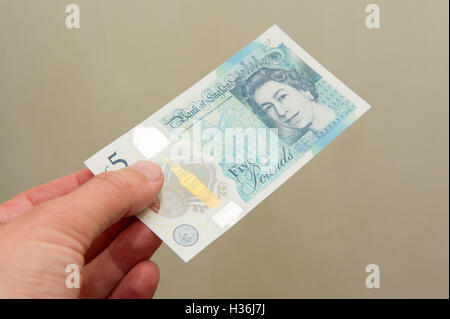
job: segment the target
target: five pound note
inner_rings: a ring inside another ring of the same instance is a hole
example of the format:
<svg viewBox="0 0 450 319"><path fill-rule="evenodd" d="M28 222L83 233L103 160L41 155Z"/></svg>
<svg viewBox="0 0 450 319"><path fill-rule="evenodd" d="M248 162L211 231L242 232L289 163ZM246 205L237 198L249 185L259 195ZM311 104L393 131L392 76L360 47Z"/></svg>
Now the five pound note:
<svg viewBox="0 0 450 319"><path fill-rule="evenodd" d="M370 108L368 104L330 73L278 27L274 25L262 35L190 88L127 133L117 139L87 160L84 164L95 174L122 168L140 160L150 160L159 164L163 168L164 184L159 199L159 204L140 213L137 217L156 234L177 254L186 262L193 257L242 218L290 177L352 123Z"/></svg>

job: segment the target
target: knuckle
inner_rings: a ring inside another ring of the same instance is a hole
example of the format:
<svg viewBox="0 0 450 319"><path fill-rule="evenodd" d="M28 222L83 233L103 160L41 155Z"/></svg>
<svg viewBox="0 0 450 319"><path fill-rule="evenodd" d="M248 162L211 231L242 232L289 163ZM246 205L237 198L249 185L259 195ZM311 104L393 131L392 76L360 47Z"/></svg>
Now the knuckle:
<svg viewBox="0 0 450 319"><path fill-rule="evenodd" d="M123 194L123 193L127 194L128 193L136 190L145 180L145 178L141 178L138 173L137 175L129 169L125 174L125 170L120 172L107 172L100 174L96 176L99 182L103 184L115 193Z"/></svg>

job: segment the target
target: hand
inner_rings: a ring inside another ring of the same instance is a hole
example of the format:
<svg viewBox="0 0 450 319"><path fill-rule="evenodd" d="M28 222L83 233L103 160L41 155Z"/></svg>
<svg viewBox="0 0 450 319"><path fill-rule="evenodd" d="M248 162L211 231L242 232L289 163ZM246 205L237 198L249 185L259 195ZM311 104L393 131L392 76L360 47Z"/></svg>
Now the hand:
<svg viewBox="0 0 450 319"><path fill-rule="evenodd" d="M93 177L88 168L27 191L0 205L0 298L151 298L155 293L159 279L159 270L155 263L148 261L161 243L160 239L148 228L133 215L155 202L163 184L163 176L159 166L150 162L140 161L129 167L113 172L103 173ZM71 274L66 272L66 267L71 264L78 265L81 272L81 285L79 289L66 287L66 278Z"/></svg>

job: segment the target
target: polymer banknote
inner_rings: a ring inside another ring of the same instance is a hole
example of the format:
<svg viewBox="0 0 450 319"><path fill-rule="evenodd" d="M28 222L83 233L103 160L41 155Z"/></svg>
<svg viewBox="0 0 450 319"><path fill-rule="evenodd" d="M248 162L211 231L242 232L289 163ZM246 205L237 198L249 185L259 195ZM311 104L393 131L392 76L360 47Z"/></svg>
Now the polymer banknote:
<svg viewBox="0 0 450 319"><path fill-rule="evenodd" d="M157 235L179 256L187 262L241 219L296 172L345 129L370 108L368 104L329 72L278 27L274 25L255 40L179 96L160 109L141 123L85 161L85 165L95 174L122 168L140 160L150 160L159 164L163 170L164 182L158 205L154 205L139 214L138 218Z"/></svg>

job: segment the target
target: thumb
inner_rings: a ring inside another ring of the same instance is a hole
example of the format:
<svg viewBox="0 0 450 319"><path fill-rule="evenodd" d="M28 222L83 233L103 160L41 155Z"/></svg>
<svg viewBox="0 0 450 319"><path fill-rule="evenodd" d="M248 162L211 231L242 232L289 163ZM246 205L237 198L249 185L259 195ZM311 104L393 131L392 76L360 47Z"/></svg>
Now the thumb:
<svg viewBox="0 0 450 319"><path fill-rule="evenodd" d="M45 203L34 216L47 224L45 228L50 227L57 231L62 232L77 240L82 246L83 254L97 236L123 217L134 215L149 206L158 196L163 184L163 175L161 169L157 164L147 161L141 161L117 171L101 173L93 178L71 193L67 195Z"/></svg>

